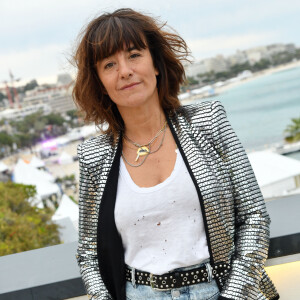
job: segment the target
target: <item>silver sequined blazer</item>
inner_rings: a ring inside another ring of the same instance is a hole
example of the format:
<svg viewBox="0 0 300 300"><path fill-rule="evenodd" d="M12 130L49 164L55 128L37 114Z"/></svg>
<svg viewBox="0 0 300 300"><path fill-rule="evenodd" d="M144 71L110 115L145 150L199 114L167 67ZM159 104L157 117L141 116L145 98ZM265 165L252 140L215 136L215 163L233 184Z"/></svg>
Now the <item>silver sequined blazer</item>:
<svg viewBox="0 0 300 300"><path fill-rule="evenodd" d="M227 119L225 110L220 101L205 101L201 103L183 106L177 110L166 114L168 124L198 192L206 233L211 264L223 262L230 264L230 272L216 278L220 293L219 299L250 300L280 299L277 291L265 270L264 265L268 255L270 218L267 212L264 200L248 158L240 142ZM116 144L110 135L99 135L80 144L77 148L80 168L79 223L79 240L76 256L86 290L92 300L116 299L125 300L124 249L115 224L114 215L122 137L120 132Z"/></svg>

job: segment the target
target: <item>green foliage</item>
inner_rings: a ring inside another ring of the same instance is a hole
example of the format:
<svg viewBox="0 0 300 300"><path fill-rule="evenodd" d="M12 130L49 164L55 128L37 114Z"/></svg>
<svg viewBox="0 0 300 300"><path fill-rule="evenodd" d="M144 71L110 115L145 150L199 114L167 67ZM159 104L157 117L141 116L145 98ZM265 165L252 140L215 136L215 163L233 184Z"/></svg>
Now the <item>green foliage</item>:
<svg viewBox="0 0 300 300"><path fill-rule="evenodd" d="M40 209L30 204L36 193L35 186L17 184L10 182L4 183L0 181L0 256L21 252L58 244L60 243L58 229L58 225L51 222L52 211L48 209Z"/></svg>
<svg viewBox="0 0 300 300"><path fill-rule="evenodd" d="M32 80L28 83L26 84L24 88L24 92L30 90L31 90L38 86L38 84L36 80L34 79Z"/></svg>
<svg viewBox="0 0 300 300"><path fill-rule="evenodd" d="M0 143L11 145L14 141L18 146L19 148L28 147L36 143L41 141L42 139L54 137L65 133L67 129L64 126L65 119L61 115L53 113L44 116L42 110L39 111L24 117L24 119L20 121L10 121L10 125L14 128L16 132L14 135L0 134ZM52 125L50 127L47 125ZM51 130L48 129L51 128Z"/></svg>
<svg viewBox="0 0 300 300"><path fill-rule="evenodd" d="M276 66L282 64L287 63L291 61L295 58L295 54L285 51L278 53L272 55L271 60L273 65Z"/></svg>
<svg viewBox="0 0 300 300"><path fill-rule="evenodd" d="M53 125L55 125L62 126L65 121L64 118L57 114L52 113L50 114L49 114L43 117L43 120L44 118L46 124Z"/></svg>
<svg viewBox="0 0 300 300"><path fill-rule="evenodd" d="M197 80L193 77L187 76L187 85L194 85L199 83L198 80Z"/></svg>
<svg viewBox="0 0 300 300"><path fill-rule="evenodd" d="M61 183L65 181L70 181L75 182L75 175L73 174L69 175L67 175L63 177L57 177L56 180L57 183Z"/></svg>
<svg viewBox="0 0 300 300"><path fill-rule="evenodd" d="M34 140L38 140L38 137L33 134L25 133L18 133L13 136L15 141L19 148L26 147L30 147L33 143Z"/></svg>
<svg viewBox="0 0 300 300"><path fill-rule="evenodd" d="M295 142L300 141L300 117L298 118L292 118L292 124L289 124L284 131L285 132L289 135L284 139L288 142Z"/></svg>
<svg viewBox="0 0 300 300"><path fill-rule="evenodd" d="M7 145L11 146L13 144L13 140L11 136L5 132L3 131L4 132L0 132L0 145Z"/></svg>
<svg viewBox="0 0 300 300"><path fill-rule="evenodd" d="M252 69L249 63L250 62L245 62L247 63L240 64L236 64L231 67L230 70L232 74L232 75L237 76L237 75L245 70L250 70Z"/></svg>
<svg viewBox="0 0 300 300"><path fill-rule="evenodd" d="M6 98L4 94L1 92L0 93L0 101L3 101L4 98Z"/></svg>
<svg viewBox="0 0 300 300"><path fill-rule="evenodd" d="M229 74L232 74L229 72L219 72L215 74L215 79L218 80L226 80L228 78L233 77Z"/></svg>
<svg viewBox="0 0 300 300"><path fill-rule="evenodd" d="M40 123L42 120L43 114L42 110L40 110L37 112L24 117L25 118L21 121L15 122L11 122L11 125L15 127L16 128L18 132L26 134L28 133L30 129L35 130L37 130L41 128L41 124ZM45 126L45 123L42 125Z"/></svg>
<svg viewBox="0 0 300 300"><path fill-rule="evenodd" d="M211 72L207 72L202 74L197 74L197 76L202 83L209 83L214 82L216 77L214 71L209 71Z"/></svg>
<svg viewBox="0 0 300 300"><path fill-rule="evenodd" d="M72 119L77 119L78 117L78 111L76 110L69 110L71 111L67 111L66 114Z"/></svg>
<svg viewBox="0 0 300 300"><path fill-rule="evenodd" d="M251 68L252 71L254 72L262 70L268 68L271 64L271 62L269 60L265 59L261 59L260 61L254 64Z"/></svg>

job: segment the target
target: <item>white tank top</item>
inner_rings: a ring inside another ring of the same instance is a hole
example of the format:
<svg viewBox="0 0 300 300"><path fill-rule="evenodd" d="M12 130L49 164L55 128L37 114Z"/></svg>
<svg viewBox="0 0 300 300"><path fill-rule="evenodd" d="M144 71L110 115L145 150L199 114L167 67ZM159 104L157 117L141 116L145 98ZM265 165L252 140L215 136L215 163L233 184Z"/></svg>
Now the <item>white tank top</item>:
<svg viewBox="0 0 300 300"><path fill-rule="evenodd" d="M177 155L174 169L169 177L161 183L152 187L146 188L141 188L134 183L128 171L122 158L120 158L120 170L115 209L115 220L117 228L121 236L125 252L125 263L134 268L160 275L177 268L198 264L209 257L207 242L200 205L197 192L180 153L176 148Z"/></svg>

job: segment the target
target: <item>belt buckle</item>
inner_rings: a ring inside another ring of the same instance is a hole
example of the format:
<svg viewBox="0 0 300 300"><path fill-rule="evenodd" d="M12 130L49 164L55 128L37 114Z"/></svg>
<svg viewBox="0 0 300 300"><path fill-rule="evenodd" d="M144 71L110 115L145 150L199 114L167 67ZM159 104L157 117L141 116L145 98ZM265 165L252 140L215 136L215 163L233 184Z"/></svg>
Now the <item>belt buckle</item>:
<svg viewBox="0 0 300 300"><path fill-rule="evenodd" d="M211 268L210 262L206 262L208 263L205 263L205 265L207 272L207 278L209 283L212 281L213 277L212 266Z"/></svg>
<svg viewBox="0 0 300 300"><path fill-rule="evenodd" d="M150 285L152 289L159 291L168 291L172 289L173 288L167 288L165 289L161 288L157 288L153 285L156 283L156 280L153 279L153 275L154 274L150 273Z"/></svg>
<svg viewBox="0 0 300 300"><path fill-rule="evenodd" d="M150 285L152 289L157 289L154 287L154 283L156 283L156 279L154 282L153 278L153 274L151 272L150 274Z"/></svg>

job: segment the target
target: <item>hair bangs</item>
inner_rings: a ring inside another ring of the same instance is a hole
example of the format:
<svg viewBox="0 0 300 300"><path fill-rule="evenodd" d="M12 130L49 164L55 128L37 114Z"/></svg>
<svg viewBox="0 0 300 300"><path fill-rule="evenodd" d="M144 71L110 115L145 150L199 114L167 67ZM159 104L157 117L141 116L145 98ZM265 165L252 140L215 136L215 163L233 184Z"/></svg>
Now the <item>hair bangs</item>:
<svg viewBox="0 0 300 300"><path fill-rule="evenodd" d="M142 30L136 26L136 24L130 20L122 18L116 17L111 17L106 20L101 25L97 27L92 35L92 39L89 41L92 46L93 63L95 64L99 61L112 55L119 51L128 49L133 46L138 50L147 48L147 42Z"/></svg>

